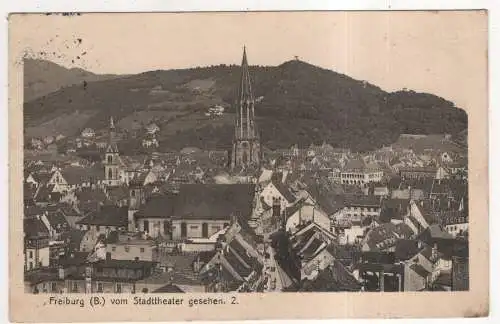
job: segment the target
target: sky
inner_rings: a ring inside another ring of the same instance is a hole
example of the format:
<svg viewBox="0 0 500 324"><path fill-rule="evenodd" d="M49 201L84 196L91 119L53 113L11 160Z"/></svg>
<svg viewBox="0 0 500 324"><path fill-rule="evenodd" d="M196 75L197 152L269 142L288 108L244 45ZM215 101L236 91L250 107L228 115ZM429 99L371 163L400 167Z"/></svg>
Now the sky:
<svg viewBox="0 0 500 324"><path fill-rule="evenodd" d="M312 12L222 13L146 13L84 14L80 16L42 15L22 15L10 18L10 40L20 52L14 54L46 59L67 67L78 67L97 73L130 74L152 70L223 64L237 64L241 63L242 47L246 45L249 65L278 65L297 56L303 61L348 75L359 80L365 80L391 92L405 88L421 92L429 92L443 97L468 110L485 103L487 84L487 15L479 11L418 12L402 12Z"/></svg>

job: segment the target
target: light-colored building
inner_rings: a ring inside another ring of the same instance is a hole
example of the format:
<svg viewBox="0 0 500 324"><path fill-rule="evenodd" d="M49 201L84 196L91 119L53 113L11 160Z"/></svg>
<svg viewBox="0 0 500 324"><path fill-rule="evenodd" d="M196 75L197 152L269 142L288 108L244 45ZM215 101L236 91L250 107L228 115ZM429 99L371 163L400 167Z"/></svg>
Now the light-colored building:
<svg viewBox="0 0 500 324"><path fill-rule="evenodd" d="M24 267L25 271L29 271L38 269L48 267L50 263L50 249L49 245L50 237L50 232L39 216L33 218L25 219L23 224L24 234Z"/></svg>
<svg viewBox="0 0 500 324"><path fill-rule="evenodd" d="M253 213L255 193L255 184L182 184L179 188L179 194L159 194L144 202L142 188L137 186L131 187L131 201L129 209L129 231L135 230L148 232L151 237L156 237L160 236L174 240L198 238L208 238L228 226L233 218L249 219Z"/></svg>
<svg viewBox="0 0 500 324"><path fill-rule="evenodd" d="M153 240L144 238L137 235L129 234L119 234L117 240L106 244L106 252L110 254L112 260L131 260L154 261L158 261L158 249Z"/></svg>

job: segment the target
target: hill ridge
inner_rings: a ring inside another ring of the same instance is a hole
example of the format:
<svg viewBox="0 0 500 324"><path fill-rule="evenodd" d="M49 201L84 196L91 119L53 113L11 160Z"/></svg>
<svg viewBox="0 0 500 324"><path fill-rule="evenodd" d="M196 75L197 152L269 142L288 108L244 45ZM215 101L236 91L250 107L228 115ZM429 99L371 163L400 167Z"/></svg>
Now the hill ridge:
<svg viewBox="0 0 500 324"><path fill-rule="evenodd" d="M365 81L356 80L346 75L301 61L291 60L276 66L249 66L255 98L261 98L256 107L257 124L262 134L263 145L272 148L326 142L336 146L348 146L355 150L368 150L394 142L401 133L427 134L434 133L457 134L467 129L467 114L451 102L435 95L403 90L389 93ZM90 81L85 87L81 84L72 85L26 103L24 107L26 128L26 137L44 133L44 125L59 118L59 123L73 123L71 129L76 133L64 135L72 136L85 127L104 130L111 115L124 124L125 128L136 128L154 118L160 125L160 150L178 149L187 146L206 148L227 147L232 142L234 101L240 70L239 66L221 64L212 66L170 70L155 70L113 79ZM204 116L208 107L217 104L223 104L227 109L224 116L215 119ZM129 140L125 147L138 147L138 141ZM73 117L61 120L65 113Z"/></svg>

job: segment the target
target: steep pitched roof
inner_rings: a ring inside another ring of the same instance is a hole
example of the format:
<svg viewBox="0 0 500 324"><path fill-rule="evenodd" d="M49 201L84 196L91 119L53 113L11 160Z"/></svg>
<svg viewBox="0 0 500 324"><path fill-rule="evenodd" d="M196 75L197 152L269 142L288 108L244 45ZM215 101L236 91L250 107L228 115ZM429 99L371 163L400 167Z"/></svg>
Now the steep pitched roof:
<svg viewBox="0 0 500 324"><path fill-rule="evenodd" d="M35 205L33 206L25 206L23 211L24 213L24 217L27 218L31 218L38 215L41 215L43 212L41 208Z"/></svg>
<svg viewBox="0 0 500 324"><path fill-rule="evenodd" d="M345 171L354 171L363 170L366 166L365 162L361 159L350 159L346 164L344 168Z"/></svg>
<svg viewBox="0 0 500 324"><path fill-rule="evenodd" d="M293 195L288 187L280 181L277 180L273 180L272 182L273 184L277 189L285 198L288 202L292 202L295 200L295 196Z"/></svg>
<svg viewBox="0 0 500 324"><path fill-rule="evenodd" d="M420 249L419 250L419 245L417 240L407 239L400 239L396 241L395 252L395 256L397 260L401 260L404 261L409 259L418 253Z"/></svg>
<svg viewBox="0 0 500 324"><path fill-rule="evenodd" d="M346 195L345 197L344 204L347 206L353 206L372 207L380 207L381 203L379 197L362 195Z"/></svg>
<svg viewBox="0 0 500 324"><path fill-rule="evenodd" d="M409 238L413 233L410 227L404 223L396 225L392 223L385 223L369 231L365 237L365 241L369 246L371 251L381 251L390 247L394 246L399 239L404 238Z"/></svg>
<svg viewBox="0 0 500 324"><path fill-rule="evenodd" d="M127 226L128 222L128 207L119 207L112 205L110 206L102 206L99 210L90 212L86 217L78 221L77 224L95 225L110 226L121 226L119 227Z"/></svg>
<svg viewBox="0 0 500 324"><path fill-rule="evenodd" d="M64 168L61 172L62 176L67 181L69 185L76 185L80 184L84 182L89 182L96 183L103 178L103 173L102 169L98 169L94 167L85 167L72 166Z"/></svg>
<svg viewBox="0 0 500 324"><path fill-rule="evenodd" d="M83 188L85 189L78 190L75 194L80 203L85 202L102 202L107 201L107 196L105 192L101 189L95 189Z"/></svg>
<svg viewBox="0 0 500 324"><path fill-rule="evenodd" d="M170 217L174 215L174 209L177 197L177 195L173 194L165 194L163 195L155 195L151 196L135 215L139 218L154 218L158 217L161 218L165 218Z"/></svg>
<svg viewBox="0 0 500 324"><path fill-rule="evenodd" d="M255 185L251 184L232 184L228 185L222 184L184 184L180 186L179 192L174 209L174 213L176 217L199 219L227 219L229 215L233 215L246 218L250 216L252 212L255 192Z"/></svg>
<svg viewBox="0 0 500 324"><path fill-rule="evenodd" d="M49 231L46 226L40 219L36 218L32 218L28 219L24 219L23 222L24 227L23 227L25 235L29 238L32 237L32 238L39 237L48 237L49 235Z"/></svg>
<svg viewBox="0 0 500 324"><path fill-rule="evenodd" d="M61 238L63 240L67 242L68 242L68 247L70 251L78 251L80 248L81 242L82 240L85 235L86 231L74 229L69 230L71 231L64 232L62 233Z"/></svg>
<svg viewBox="0 0 500 324"><path fill-rule="evenodd" d="M24 200L30 199L34 199L36 192L36 188L33 186L27 183L24 183L23 186L23 194Z"/></svg>
<svg viewBox="0 0 500 324"><path fill-rule="evenodd" d="M302 286L301 291L358 291L361 289L361 285L347 269L343 266L341 262L334 260L332 264L321 271L317 277L312 281L306 280Z"/></svg>
<svg viewBox="0 0 500 324"><path fill-rule="evenodd" d="M417 273L420 277L426 278L430 273L421 265L417 263L413 263L410 267L410 269L411 269Z"/></svg>
<svg viewBox="0 0 500 324"><path fill-rule="evenodd" d="M58 210L53 212L48 212L46 215L48 221L51 227L56 228L69 228L69 224L64 215L61 211Z"/></svg>
<svg viewBox="0 0 500 324"><path fill-rule="evenodd" d="M168 284L166 285L161 287L151 292L154 293L183 293L185 292L176 285L172 284Z"/></svg>

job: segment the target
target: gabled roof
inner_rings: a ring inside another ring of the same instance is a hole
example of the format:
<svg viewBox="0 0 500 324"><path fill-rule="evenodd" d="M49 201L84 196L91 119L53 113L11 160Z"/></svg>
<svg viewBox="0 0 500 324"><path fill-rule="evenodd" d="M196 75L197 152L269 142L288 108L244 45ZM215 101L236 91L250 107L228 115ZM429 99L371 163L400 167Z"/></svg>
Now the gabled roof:
<svg viewBox="0 0 500 324"><path fill-rule="evenodd" d="M70 251L78 251L80 248L81 242L83 238L85 235L86 231L79 230L75 229L71 229L71 230L67 232L63 232L61 236L61 239L67 242L69 242L68 247Z"/></svg>
<svg viewBox="0 0 500 324"><path fill-rule="evenodd" d="M166 285L161 287L151 292L154 293L183 293L185 292L176 285L172 284L168 284Z"/></svg>
<svg viewBox="0 0 500 324"><path fill-rule="evenodd" d="M468 211L446 211L448 212L443 212L439 213L436 215L438 219L440 224L444 225L443 226L459 224L468 223Z"/></svg>
<svg viewBox="0 0 500 324"><path fill-rule="evenodd" d="M439 275L434 282L435 285L438 285L447 287L451 287L452 285L452 277L450 272L448 271L441 271Z"/></svg>
<svg viewBox="0 0 500 324"><path fill-rule="evenodd" d="M283 196L288 202L292 202L295 201L295 197L290 191L288 187L280 181L276 180L271 181L276 188Z"/></svg>
<svg viewBox="0 0 500 324"><path fill-rule="evenodd" d="M357 291L361 290L361 285L347 269L343 266L341 262L334 260L331 265L320 271L319 275L312 281L307 280L303 282L301 291Z"/></svg>
<svg viewBox="0 0 500 324"><path fill-rule="evenodd" d="M173 194L165 194L163 195L154 195L150 197L135 215L136 217L141 218L166 218L170 217L174 215L174 209L177 197L177 195Z"/></svg>
<svg viewBox="0 0 500 324"><path fill-rule="evenodd" d="M38 215L41 215L43 212L41 208L38 206L35 205L31 206L25 206L23 211L24 213L24 217L27 218L31 218Z"/></svg>
<svg viewBox="0 0 500 324"><path fill-rule="evenodd" d="M224 184L181 184L174 209L174 213L176 217L196 219L228 219L229 216L233 215L246 218L252 214L255 191L255 185L251 184L232 184L228 185Z"/></svg>
<svg viewBox="0 0 500 324"><path fill-rule="evenodd" d="M409 199L398 199L392 198L394 199L387 199L382 202L382 207L380 217L381 222L388 222L392 219L402 219L406 213L409 205Z"/></svg>
<svg viewBox="0 0 500 324"><path fill-rule="evenodd" d="M365 162L361 159L350 159L346 164L344 168L344 171L354 171L363 170L366 166Z"/></svg>
<svg viewBox="0 0 500 324"><path fill-rule="evenodd" d="M410 269L411 269L417 273L420 277L425 278L430 274L423 266L417 263L413 263L410 267Z"/></svg>
<svg viewBox="0 0 500 324"><path fill-rule="evenodd" d="M127 226L128 222L128 207L119 207L112 205L110 206L101 206L99 210L91 212L84 218L76 222L78 224L92 225L113 226L121 226L119 227Z"/></svg>
<svg viewBox="0 0 500 324"><path fill-rule="evenodd" d="M371 251L381 251L386 249L395 245L398 240L404 238L409 238L413 233L410 227L404 223L396 225L392 223L385 223L381 225L370 230L365 237L365 241L370 248Z"/></svg>
<svg viewBox="0 0 500 324"><path fill-rule="evenodd" d="M380 207L381 203L380 198L375 196L357 195L346 195L344 201L345 206L369 207Z"/></svg>
<svg viewBox="0 0 500 324"><path fill-rule="evenodd" d="M52 174L48 172L40 172L36 173L31 173L31 174L35 181L39 183L39 184L48 182L52 176Z"/></svg>
<svg viewBox="0 0 500 324"><path fill-rule="evenodd" d="M48 212L46 215L48 221L51 227L56 228L60 227L63 228L69 228L69 224L64 215L61 211L58 210L54 212Z"/></svg>
<svg viewBox="0 0 500 324"><path fill-rule="evenodd" d="M103 178L104 173L102 170L95 167L85 167L71 166L63 169L61 172L62 177L66 180L69 185L76 185L80 184L84 182L89 182L96 183Z"/></svg>
<svg viewBox="0 0 500 324"><path fill-rule="evenodd" d="M36 188L33 186L27 183L24 183L23 186L23 194L24 200L33 199L34 199L36 192Z"/></svg>
<svg viewBox="0 0 500 324"><path fill-rule="evenodd" d="M120 186L116 187L112 187L108 189L107 194L107 195L111 201L118 201L120 200L127 199L129 196L128 188L124 186Z"/></svg>
<svg viewBox="0 0 500 324"><path fill-rule="evenodd" d="M420 249L419 248L419 244L417 240L409 239L400 239L396 241L395 252L395 258L398 260L404 261L409 259L418 253Z"/></svg>
<svg viewBox="0 0 500 324"><path fill-rule="evenodd" d="M83 188L83 189L76 191L76 193L75 194L80 203L85 202L103 202L107 200L107 196L105 192L101 189L97 189Z"/></svg>
<svg viewBox="0 0 500 324"><path fill-rule="evenodd" d="M58 205L59 210L66 216L80 216L80 213L72 206L69 204L63 203Z"/></svg>
<svg viewBox="0 0 500 324"><path fill-rule="evenodd" d="M49 231L46 226L40 219L36 218L32 218L28 219L24 219L23 223L24 227L23 226L24 232L27 238L48 237L49 235Z"/></svg>
<svg viewBox="0 0 500 324"><path fill-rule="evenodd" d="M453 240L453 236L443 229L440 225L436 224L431 224L420 236L420 237L428 239L427 243L435 242L433 241L435 240Z"/></svg>
<svg viewBox="0 0 500 324"><path fill-rule="evenodd" d="M62 258L59 260L59 264L63 266L76 266L85 264L89 255L89 252L82 252L76 251L66 257Z"/></svg>

